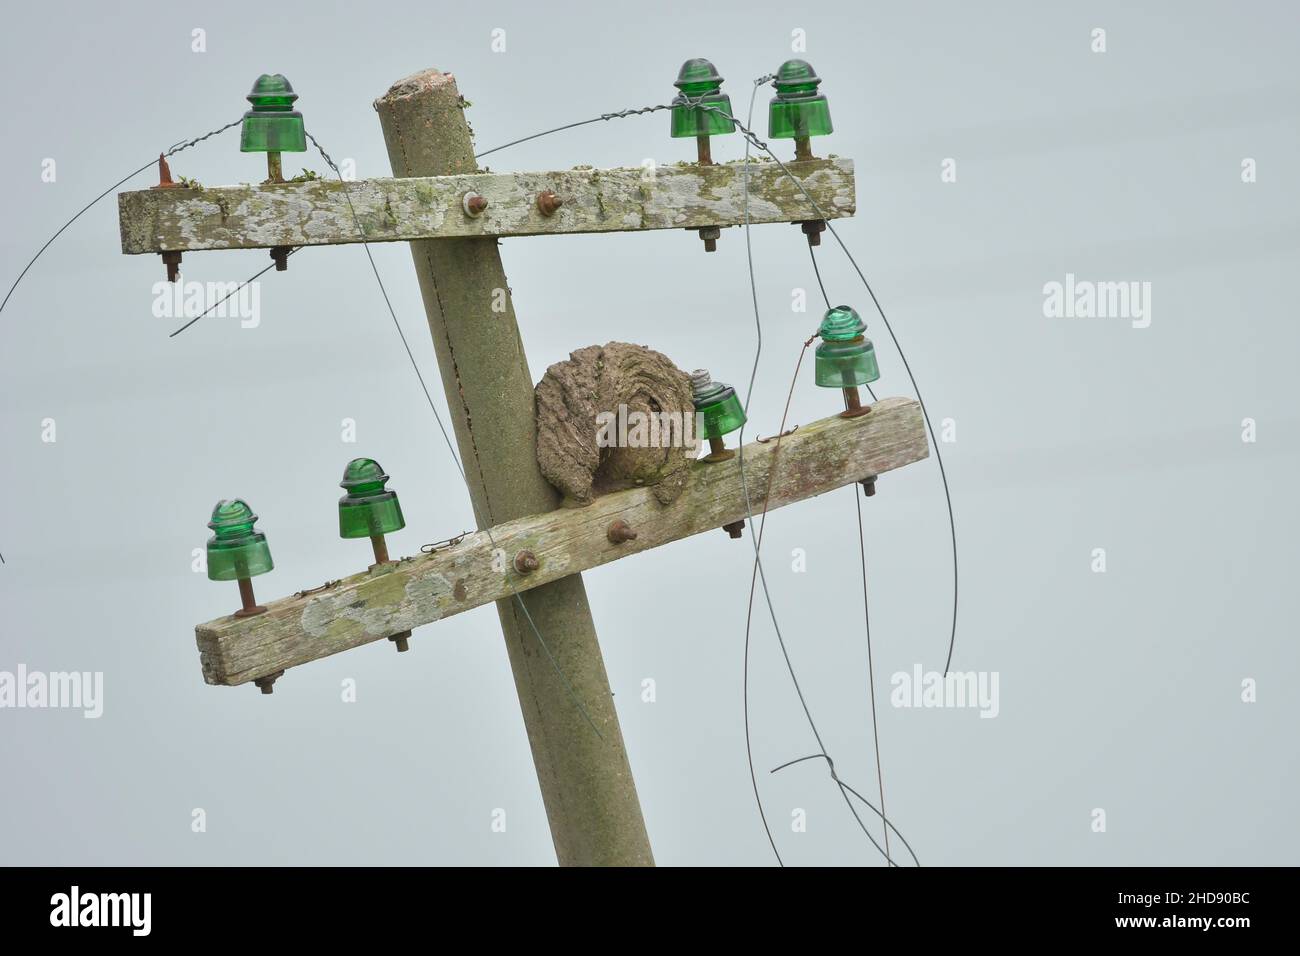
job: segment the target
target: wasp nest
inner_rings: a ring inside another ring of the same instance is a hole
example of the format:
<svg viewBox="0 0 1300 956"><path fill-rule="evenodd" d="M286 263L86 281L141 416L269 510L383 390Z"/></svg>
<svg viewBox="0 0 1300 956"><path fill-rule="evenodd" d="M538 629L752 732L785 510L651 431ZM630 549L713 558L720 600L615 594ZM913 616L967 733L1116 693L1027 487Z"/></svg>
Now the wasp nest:
<svg viewBox="0 0 1300 956"><path fill-rule="evenodd" d="M612 341L603 346L592 346L573 351L568 360L551 365L535 389L538 461L545 478L565 495L567 504L588 504L594 496L634 485L652 486L656 498L665 505L675 500L684 488L689 466L697 452L690 378L664 355L647 347Z"/></svg>

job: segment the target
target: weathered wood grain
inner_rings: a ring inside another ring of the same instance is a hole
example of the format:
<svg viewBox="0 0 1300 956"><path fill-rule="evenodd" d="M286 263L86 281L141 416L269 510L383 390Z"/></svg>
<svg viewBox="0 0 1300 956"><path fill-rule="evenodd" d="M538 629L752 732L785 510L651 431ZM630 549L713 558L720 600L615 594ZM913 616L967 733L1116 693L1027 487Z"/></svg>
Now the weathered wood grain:
<svg viewBox="0 0 1300 956"><path fill-rule="evenodd" d="M323 180L295 183L143 190L118 194L122 250L126 254L352 243L361 239L348 204L349 194L367 241L384 242L437 238L563 234L741 225L744 220L742 163L702 166L691 164L660 166L651 175L643 168L594 169L581 167L559 172L487 173L352 181ZM749 176L749 216L752 223L793 222L821 218L796 185L771 161L753 160ZM839 158L787 163L829 219L850 216L856 211L853 161ZM462 197L471 190L486 198L490 205L479 217L469 217L462 208ZM565 204L550 217L537 209L537 195L546 189L555 192Z"/></svg>
<svg viewBox="0 0 1300 956"><path fill-rule="evenodd" d="M602 496L587 506L519 518L467 536L454 547L349 577L327 591L269 602L267 613L251 618L223 617L195 628L204 677L210 684L237 685L429 623L539 585L744 518L746 512L737 459L715 464L695 463L683 494L672 505L660 505L650 488L635 488ZM870 413L857 419L828 418L806 425L782 439L768 507L769 511L925 458L930 454L919 404L909 398L883 398ZM776 441L745 445L745 472L754 514L762 510ZM613 545L605 534L613 520L622 519L638 533L635 540ZM540 567L526 575L515 571L512 559L522 549L535 553Z"/></svg>

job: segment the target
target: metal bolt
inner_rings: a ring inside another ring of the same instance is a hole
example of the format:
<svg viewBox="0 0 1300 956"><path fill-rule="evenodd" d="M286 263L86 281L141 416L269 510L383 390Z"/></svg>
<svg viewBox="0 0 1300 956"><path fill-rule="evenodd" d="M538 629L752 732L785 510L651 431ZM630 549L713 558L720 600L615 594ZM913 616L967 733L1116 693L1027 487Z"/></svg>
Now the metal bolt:
<svg viewBox="0 0 1300 956"><path fill-rule="evenodd" d="M540 565L538 560L535 554L528 550L521 550L515 557L513 563L516 571L522 574L530 573L537 570Z"/></svg>
<svg viewBox="0 0 1300 956"><path fill-rule="evenodd" d="M863 489L864 496L871 497L876 494L876 476L873 475L863 479L860 483Z"/></svg>
<svg viewBox="0 0 1300 956"><path fill-rule="evenodd" d="M536 200L536 204L539 211L543 216L550 217L563 205L564 200L552 191L547 190L539 193Z"/></svg>
<svg viewBox="0 0 1300 956"><path fill-rule="evenodd" d="M729 523L722 526L723 530L727 531L730 537L734 539L738 539L742 537L742 533L746 522L742 519L735 522Z"/></svg>
<svg viewBox="0 0 1300 956"><path fill-rule="evenodd" d="M182 259L182 253L179 251L165 251L161 253L162 260L166 267L167 281L174 283L178 281L180 266Z"/></svg>
<svg viewBox="0 0 1300 956"><path fill-rule="evenodd" d="M638 535L623 519L617 519L609 525L607 532L607 539L614 544L619 544L636 539Z"/></svg>
<svg viewBox="0 0 1300 956"><path fill-rule="evenodd" d="M826 224L825 220L809 220L800 223L801 229L805 235L810 246L820 246L820 235L826 228Z"/></svg>
<svg viewBox="0 0 1300 956"><path fill-rule="evenodd" d="M287 271L287 259L292 247L284 246L279 246L270 248L270 256L275 263L275 267L276 271Z"/></svg>
<svg viewBox="0 0 1300 956"><path fill-rule="evenodd" d="M242 607L233 615L240 618L253 616L267 612L267 607L256 604L251 580L247 578L238 578L237 582L241 598Z"/></svg>
<svg viewBox="0 0 1300 956"><path fill-rule="evenodd" d="M462 199L462 208L466 215L472 218L480 216L488 207L488 201L480 195L472 191L466 193Z"/></svg>
<svg viewBox="0 0 1300 956"><path fill-rule="evenodd" d="M871 410L871 406L862 405L857 387L853 386L843 389L846 408L839 416L843 418L853 418L868 414Z"/></svg>
<svg viewBox="0 0 1300 956"><path fill-rule="evenodd" d="M706 252L715 252L717 248L717 240L720 236L720 228L715 226L699 228L698 232L700 237L704 242Z"/></svg>
<svg viewBox="0 0 1300 956"><path fill-rule="evenodd" d="M255 679L254 684L260 690L263 695L268 695L273 693L273 686L276 680L285 673L282 669L271 674Z"/></svg>
<svg viewBox="0 0 1300 956"><path fill-rule="evenodd" d="M268 177L268 182L275 184L283 183L281 153L277 151L267 151Z"/></svg>
<svg viewBox="0 0 1300 956"><path fill-rule="evenodd" d="M398 652L405 652L409 650L408 640L411 636L412 632L408 630L387 637L390 642L394 643Z"/></svg>

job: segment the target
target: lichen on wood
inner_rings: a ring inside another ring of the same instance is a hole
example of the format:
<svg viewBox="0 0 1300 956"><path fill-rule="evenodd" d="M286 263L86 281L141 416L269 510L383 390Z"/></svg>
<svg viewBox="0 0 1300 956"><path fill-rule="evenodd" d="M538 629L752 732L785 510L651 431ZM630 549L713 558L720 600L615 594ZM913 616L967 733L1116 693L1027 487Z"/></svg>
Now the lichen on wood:
<svg viewBox="0 0 1300 956"><path fill-rule="evenodd" d="M696 228L797 221L852 216L856 208L853 162L846 159L819 159L785 164L804 186L801 190L774 162L754 159L745 178L742 165L665 165L648 170L641 167L502 173L475 172L470 161L450 165L446 175L355 180L311 179L275 184L212 186L199 190L139 190L118 194L122 252L132 254L211 249L258 248L433 239ZM462 199L470 191L489 201L486 212L474 218L463 214ZM553 191L564 205L550 217L538 210L536 199L541 191ZM806 188L816 206L802 192Z"/></svg>
<svg viewBox="0 0 1300 956"><path fill-rule="evenodd" d="M210 684L240 684L419 627L517 593L533 593L555 581L696 534L717 529L765 509L771 511L874 475L878 477L929 455L925 427L919 404L911 398L880 398L867 415L847 420L836 416L804 424L780 440L755 441L744 447L745 487L741 484L738 458L712 464L701 461L690 463L685 487L677 501L663 506L649 487L635 487L594 497L586 508L560 508L499 523L488 530L468 534L455 545L343 578L327 589L264 602L268 613L242 618L230 615L197 626L196 633L204 677ZM527 549L540 563L536 570L522 574L509 559L503 571L498 555L512 557ZM607 531L618 520L637 532L635 539L612 542ZM888 503L886 490L873 501Z"/></svg>
<svg viewBox="0 0 1300 956"><path fill-rule="evenodd" d="M587 504L594 496L636 485L650 486L659 502L669 504L681 494L690 461L696 457L698 446L693 426L694 412L689 377L663 354L647 347L612 341L603 346L591 346L571 352L570 359L551 365L536 388L537 456L543 475L572 504Z"/></svg>

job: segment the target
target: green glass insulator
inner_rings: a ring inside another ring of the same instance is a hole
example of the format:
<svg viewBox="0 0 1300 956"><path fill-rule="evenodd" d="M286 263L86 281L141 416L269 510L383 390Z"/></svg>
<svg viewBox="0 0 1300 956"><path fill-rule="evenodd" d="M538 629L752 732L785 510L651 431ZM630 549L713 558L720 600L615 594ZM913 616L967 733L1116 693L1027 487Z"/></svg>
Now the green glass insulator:
<svg viewBox="0 0 1300 956"><path fill-rule="evenodd" d="M855 309L845 304L830 308L825 312L818 331L818 336L824 341L846 342L862 336L866 329L865 323Z"/></svg>
<svg viewBox="0 0 1300 956"><path fill-rule="evenodd" d="M374 459L356 458L347 465L340 486L348 492L339 501L339 520L340 536L344 538L358 538L390 533L406 526L396 493L384 487L389 478Z"/></svg>
<svg viewBox="0 0 1300 956"><path fill-rule="evenodd" d="M274 566L265 535L253 529L257 517L242 499L224 499L215 505L208 527L215 533L207 543L207 572L209 580L224 581L248 578L269 572Z"/></svg>
<svg viewBox="0 0 1300 956"><path fill-rule="evenodd" d="M257 79L247 98L254 108L244 114L241 132L241 152L302 152L307 149L303 116L292 108L294 101L298 98L288 80L281 74L264 74Z"/></svg>
<svg viewBox="0 0 1300 956"><path fill-rule="evenodd" d="M712 381L707 370L697 370L691 375L694 405L697 415L698 439L720 438L741 428L747 422L743 407L733 388L725 383Z"/></svg>
<svg viewBox="0 0 1300 956"><path fill-rule="evenodd" d="M736 131L729 96L719 91L723 79L709 60L697 57L684 63L674 84L680 92L672 102L671 119L671 136L677 138L728 134Z"/></svg>
<svg viewBox="0 0 1300 956"><path fill-rule="evenodd" d="M815 381L818 386L844 388L868 384L879 379L879 370L873 346L870 340L862 338L854 342L824 342L818 345L815 355Z"/></svg>
<svg viewBox="0 0 1300 956"><path fill-rule="evenodd" d="M792 58L781 65L773 84L778 94L769 102L769 138L805 138L830 134L833 130L826 96L816 92L821 80L806 61Z"/></svg>
<svg viewBox="0 0 1300 956"><path fill-rule="evenodd" d="M828 310L824 316L818 333L822 340L815 351L815 381L818 386L844 388L867 384L879 379L879 371L873 345L864 335L866 326L858 313L850 306L842 305Z"/></svg>

